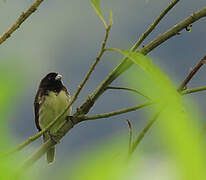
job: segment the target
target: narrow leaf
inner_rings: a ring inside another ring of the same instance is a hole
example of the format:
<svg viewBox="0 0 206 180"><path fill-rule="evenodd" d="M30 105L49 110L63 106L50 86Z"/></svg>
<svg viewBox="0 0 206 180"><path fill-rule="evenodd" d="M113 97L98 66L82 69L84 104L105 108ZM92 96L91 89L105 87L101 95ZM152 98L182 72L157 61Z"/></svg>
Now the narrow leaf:
<svg viewBox="0 0 206 180"><path fill-rule="evenodd" d="M111 26L113 23L113 13L111 8L110 13L110 19L109 23L110 21L109 25Z"/></svg>
<svg viewBox="0 0 206 180"><path fill-rule="evenodd" d="M107 27L106 21L105 21L102 13L100 7L100 1L98 0L90 0L91 3L96 12L96 13L99 17L100 19L103 23L105 27L106 29Z"/></svg>
<svg viewBox="0 0 206 180"><path fill-rule="evenodd" d="M198 125L195 120L191 118L191 114L187 114L180 95L176 89L165 74L156 66L152 62L149 58L138 52L134 52L126 50L112 49L107 49L110 50L117 51L124 55L135 64L142 68L158 88L157 97L160 97L161 102L166 108L161 114L159 124L160 130L165 141L172 151L174 155L173 158L175 161L177 166L182 168L181 175L181 179L186 180L191 180L195 179L202 180L206 179L205 171L204 150L199 137L199 130ZM142 77L132 77L128 79L133 84L137 81L135 80ZM145 82L145 86L147 86L147 82ZM153 89L150 90L153 91Z"/></svg>

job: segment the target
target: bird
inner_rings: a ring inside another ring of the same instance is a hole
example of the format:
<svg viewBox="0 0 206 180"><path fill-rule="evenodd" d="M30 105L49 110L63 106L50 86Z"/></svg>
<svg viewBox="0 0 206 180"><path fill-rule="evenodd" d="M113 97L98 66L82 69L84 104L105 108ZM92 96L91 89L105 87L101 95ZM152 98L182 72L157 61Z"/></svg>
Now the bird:
<svg viewBox="0 0 206 180"><path fill-rule="evenodd" d="M71 101L69 93L67 90L67 88L63 85L62 81L62 77L63 76L58 73L54 72L50 72L41 80L34 100L34 107L35 123L38 130L39 132L43 129L48 126L48 124L55 120L55 118L61 114L66 108L70 102ZM49 129L44 133L43 134L43 142L45 142L54 137L56 132L65 122L67 118L71 113L71 106L60 119ZM53 162L54 161L55 153L55 146L52 146L47 152L47 160L48 164Z"/></svg>

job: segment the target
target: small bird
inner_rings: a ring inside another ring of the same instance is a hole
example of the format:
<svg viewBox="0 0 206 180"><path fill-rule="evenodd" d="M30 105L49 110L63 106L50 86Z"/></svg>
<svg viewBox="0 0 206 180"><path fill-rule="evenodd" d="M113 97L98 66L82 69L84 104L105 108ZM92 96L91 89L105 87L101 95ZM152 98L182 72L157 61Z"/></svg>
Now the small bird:
<svg viewBox="0 0 206 180"><path fill-rule="evenodd" d="M61 78L62 80L62 76L60 74L53 72L47 74L41 81L34 101L34 105L35 123L38 130L40 131L46 127L50 123L59 115L62 113L70 102L70 96L66 88L62 83ZM45 142L51 138L53 138L54 134L61 126L66 120L66 118L70 115L71 111L71 107L54 125L48 131L43 134L43 141ZM54 160L55 152L55 147L51 147L47 152L47 162L51 164Z"/></svg>

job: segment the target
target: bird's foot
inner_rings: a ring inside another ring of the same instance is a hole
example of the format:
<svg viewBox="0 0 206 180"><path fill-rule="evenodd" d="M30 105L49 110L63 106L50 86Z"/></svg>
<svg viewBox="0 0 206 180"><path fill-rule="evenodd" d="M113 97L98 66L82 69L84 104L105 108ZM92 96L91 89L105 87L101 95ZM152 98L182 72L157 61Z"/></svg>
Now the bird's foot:
<svg viewBox="0 0 206 180"><path fill-rule="evenodd" d="M56 144L60 143L59 139L60 135L56 134L52 134L49 132L48 134L50 139L56 143Z"/></svg>

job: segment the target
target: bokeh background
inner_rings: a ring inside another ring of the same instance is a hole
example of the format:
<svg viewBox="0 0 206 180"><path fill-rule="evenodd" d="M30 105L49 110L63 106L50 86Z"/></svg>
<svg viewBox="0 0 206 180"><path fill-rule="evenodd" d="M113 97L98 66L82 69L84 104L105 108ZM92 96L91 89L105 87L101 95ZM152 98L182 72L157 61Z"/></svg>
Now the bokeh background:
<svg viewBox="0 0 206 180"><path fill-rule="evenodd" d="M24 87L16 98L10 98L14 108L9 116L10 122L8 127L10 134L16 138L15 141L16 145L31 136L37 132L34 122L33 107L33 102L36 91L41 78L49 72L54 71L58 72L62 74L64 83L72 95L91 65L98 52L105 33L104 27L95 13L89 1L73 0L63 0L59 1L44 1L35 13L29 17L15 33L5 42L0 47L0 65L7 67L12 66L12 68L7 68L7 73L11 73L15 78L17 82L24 81L23 86L20 82L15 85ZM50 167L49 172L52 168L63 167L63 162L74 164L82 153L98 146L103 142L115 137L121 136L123 141L127 140L128 129L125 119L130 119L134 126L135 132L137 132L144 126L147 115L143 112L134 112L111 118L85 122L77 125L67 134L57 148L56 163ZM123 49L127 49L131 47L136 40L168 4L170 0L150 0L146 1L142 0L105 0L100 3L106 20L109 18L109 10L113 9L113 18L114 22L109 39L108 46ZM172 81L177 85L182 81L191 68L206 54L205 47L206 35L205 37L206 19L203 19L193 24L191 33L183 30L180 35L174 37L154 50L149 55L155 64L162 68ZM160 179L163 173L168 171L164 169L167 162L162 154L161 144L157 141L159 134L156 132L154 127L146 136L140 147L140 151L147 155L146 157L148 162L141 172L146 172L149 168L152 176L156 174L155 178ZM143 44L145 44L183 19L193 12L198 10L206 5L205 0L188 0L186 1L181 1L176 6L159 25ZM73 111L83 102L89 93L91 93L106 76L120 61L123 56L113 53L105 53L82 92L73 107ZM98 101L89 114L93 114L106 112L130 106L136 104L137 102L130 93L112 90L105 93ZM20 1L14 1L9 0L0 2L0 34L7 30L16 20L21 13L30 6L33 1L24 0ZM195 103L198 110L205 116L205 92L190 96ZM197 87L206 83L205 78L206 72L204 66L190 83L189 87ZM112 84L115 85L127 85L126 79L127 73L125 73ZM42 143L40 139L30 146L37 147ZM15 76L15 71L20 71L24 78ZM45 158L41 158L41 166L46 167ZM155 170L152 165L157 163L161 164ZM44 176L48 178L54 178L52 174ZM27 155L33 151L32 147L30 152L26 151ZM150 175L145 179L150 179ZM1 83L0 87L5 85ZM157 176L159 172L161 176Z"/></svg>

